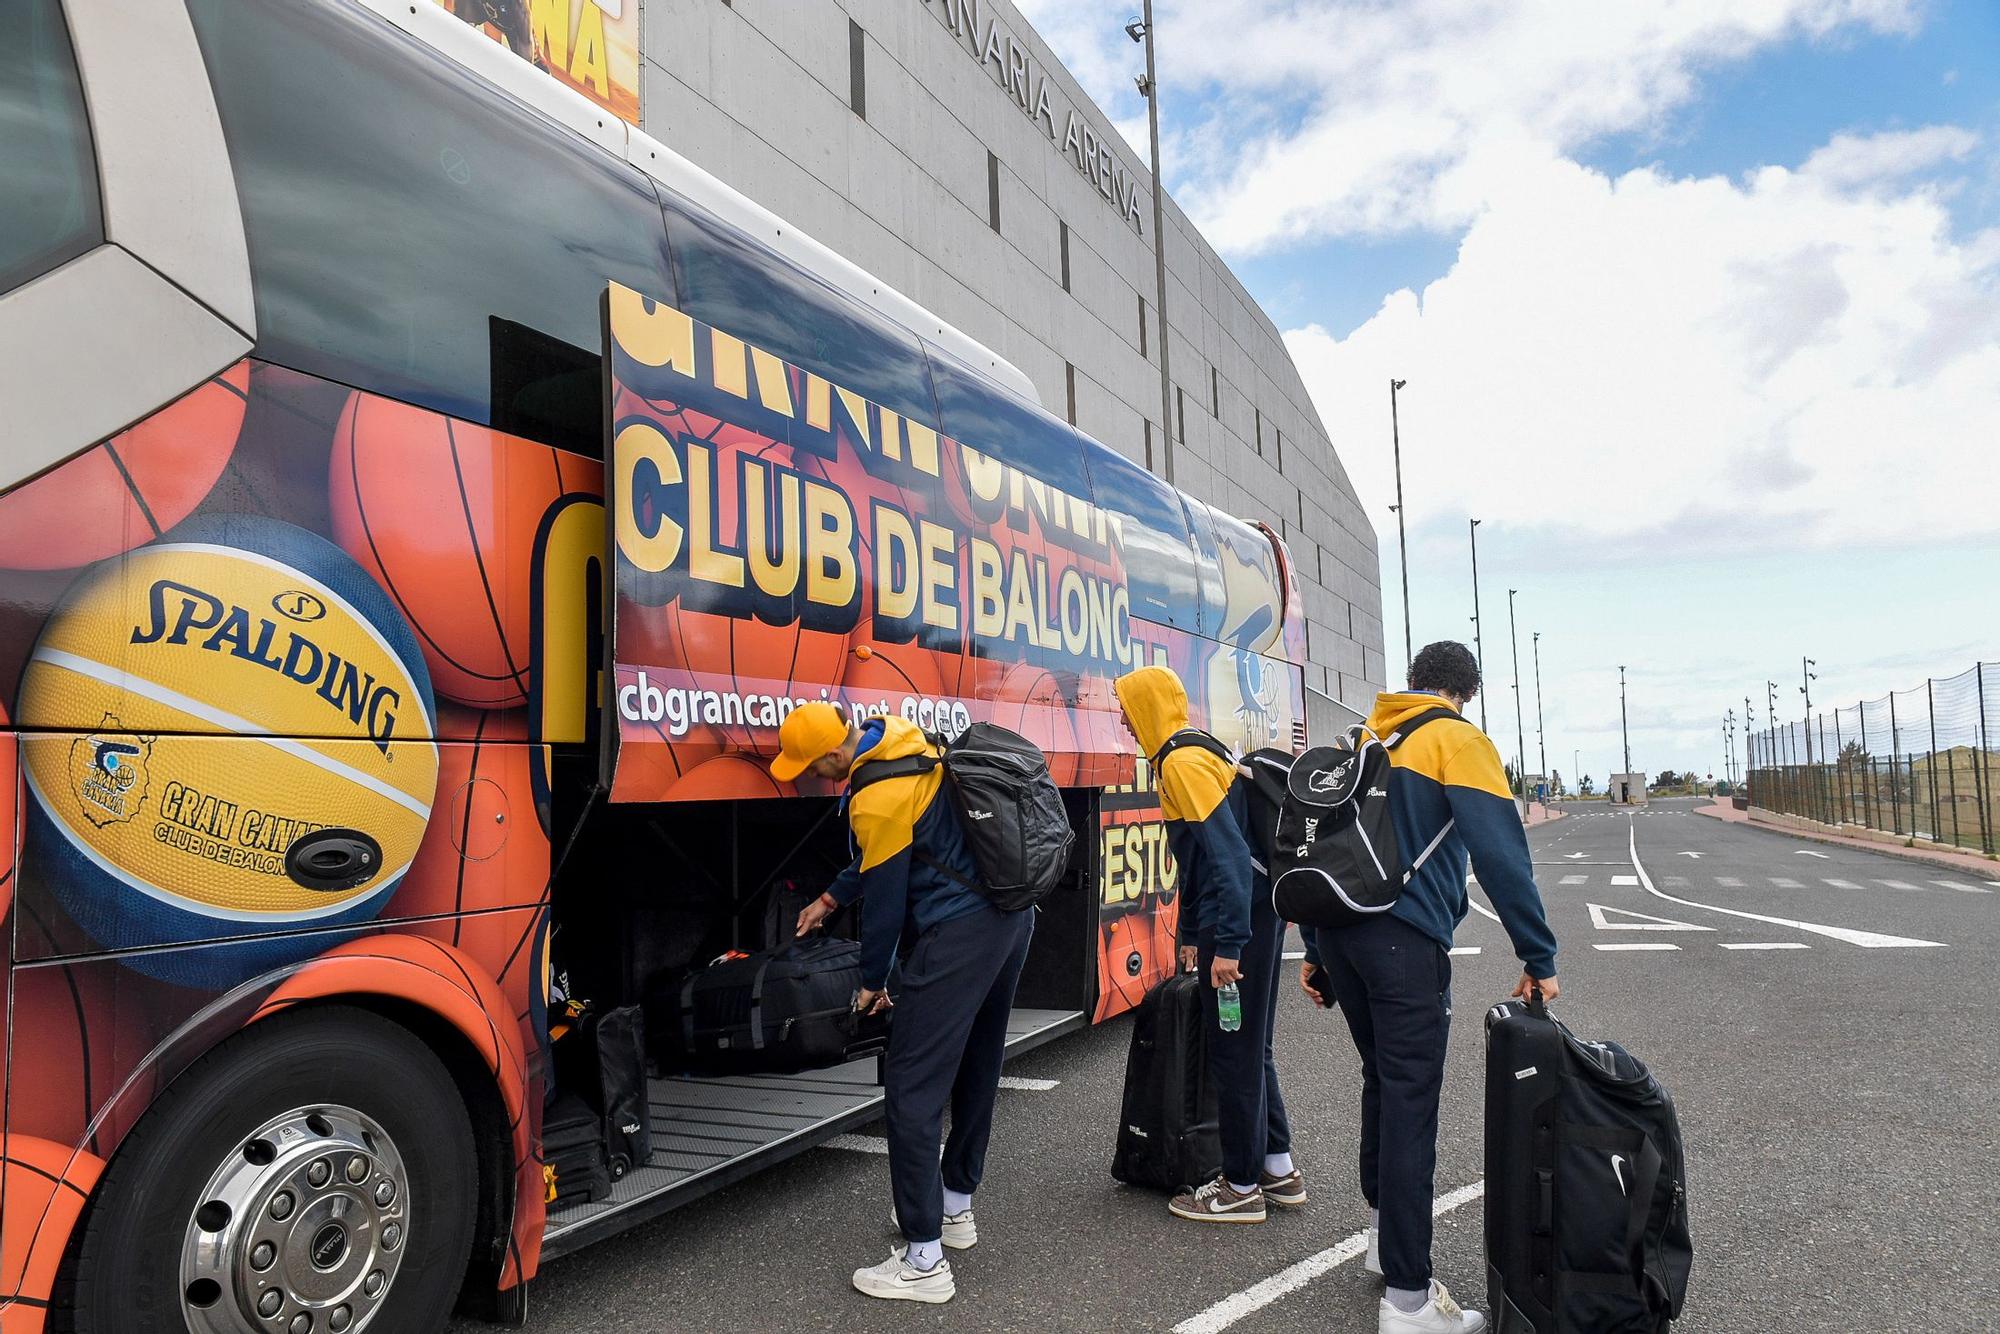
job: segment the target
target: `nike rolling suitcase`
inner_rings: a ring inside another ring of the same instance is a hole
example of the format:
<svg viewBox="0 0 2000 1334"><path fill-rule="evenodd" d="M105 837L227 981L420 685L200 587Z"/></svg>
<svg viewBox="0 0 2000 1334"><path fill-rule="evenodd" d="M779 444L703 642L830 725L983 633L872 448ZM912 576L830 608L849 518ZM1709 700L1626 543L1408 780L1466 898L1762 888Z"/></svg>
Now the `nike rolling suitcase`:
<svg viewBox="0 0 2000 1334"><path fill-rule="evenodd" d="M1495 1334L1662 1334L1681 1313L1692 1262L1682 1147L1672 1097L1642 1063L1614 1043L1584 1043L1551 1017L1538 996L1531 1003L1506 1002L1491 1009L1486 1018L1485 1237L1489 1266L1489 1299Z"/></svg>
<svg viewBox="0 0 2000 1334"><path fill-rule="evenodd" d="M632 1168L646 1164L650 1153L650 1115L648 1097L646 1040L642 1009L636 1005L605 1011L585 1011L574 1030L553 1045L558 1086L576 1092L602 1118L606 1161L612 1180L619 1180Z"/></svg>
<svg viewBox="0 0 2000 1334"><path fill-rule="evenodd" d="M1219 1174L1222 1164L1216 1094L1208 1069L1208 1030L1201 993L1204 982L1196 973L1178 973L1152 988L1136 1009L1126 1075L1112 1175L1123 1183L1171 1192L1204 1183Z"/></svg>
<svg viewBox="0 0 2000 1334"><path fill-rule="evenodd" d="M660 1043L674 1044L668 1059L686 1070L713 1073L791 1073L836 1065L887 1047L889 1016L863 1018L853 1013L852 1002L861 985L860 944L814 935L777 949L724 960L693 972L648 1000L647 1026Z"/></svg>

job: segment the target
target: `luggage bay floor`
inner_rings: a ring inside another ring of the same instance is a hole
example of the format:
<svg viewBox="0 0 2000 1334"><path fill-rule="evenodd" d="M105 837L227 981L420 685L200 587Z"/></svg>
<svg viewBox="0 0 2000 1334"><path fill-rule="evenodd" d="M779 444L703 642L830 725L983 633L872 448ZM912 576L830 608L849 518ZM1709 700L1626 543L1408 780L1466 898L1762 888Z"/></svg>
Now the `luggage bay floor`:
<svg viewBox="0 0 2000 1334"><path fill-rule="evenodd" d="M542 1252L549 1259L703 1196L763 1168L810 1149L835 1134L880 1117L882 1100L877 1057L869 1056L838 1067L789 1075L681 1076L648 1080L653 1145L648 1164L628 1173L605 1200L550 1209ZM1016 1008L1010 1017L1007 1047L1010 1058L1084 1025L1080 1011Z"/></svg>

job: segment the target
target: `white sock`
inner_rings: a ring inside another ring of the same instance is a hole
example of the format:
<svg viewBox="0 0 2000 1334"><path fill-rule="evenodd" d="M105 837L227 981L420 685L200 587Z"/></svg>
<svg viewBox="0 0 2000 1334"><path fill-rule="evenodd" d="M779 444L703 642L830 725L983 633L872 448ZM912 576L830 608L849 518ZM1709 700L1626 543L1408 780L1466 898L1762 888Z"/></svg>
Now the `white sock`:
<svg viewBox="0 0 2000 1334"><path fill-rule="evenodd" d="M941 1240L934 1239L929 1241L909 1243L906 1259L912 1267L926 1272L934 1268L939 1262L942 1256Z"/></svg>
<svg viewBox="0 0 2000 1334"><path fill-rule="evenodd" d="M1371 1208L1371 1228L1376 1229L1379 1233L1380 1223L1380 1210Z"/></svg>
<svg viewBox="0 0 2000 1334"><path fill-rule="evenodd" d="M942 1190L942 1211L946 1216L961 1214L972 1207L972 1194L957 1192L947 1187Z"/></svg>
<svg viewBox="0 0 2000 1334"><path fill-rule="evenodd" d="M1239 1195L1248 1195L1259 1188L1253 1183L1249 1185L1240 1185L1234 1182L1227 1183L1232 1191Z"/></svg>
<svg viewBox="0 0 2000 1334"><path fill-rule="evenodd" d="M1389 1286L1385 1290L1386 1299L1402 1314L1413 1314L1422 1309L1430 1300L1430 1292L1428 1286L1420 1290L1403 1289Z"/></svg>
<svg viewBox="0 0 2000 1334"><path fill-rule="evenodd" d="M1264 1162L1264 1172L1275 1177L1284 1177L1295 1171L1292 1156L1287 1152L1266 1155Z"/></svg>

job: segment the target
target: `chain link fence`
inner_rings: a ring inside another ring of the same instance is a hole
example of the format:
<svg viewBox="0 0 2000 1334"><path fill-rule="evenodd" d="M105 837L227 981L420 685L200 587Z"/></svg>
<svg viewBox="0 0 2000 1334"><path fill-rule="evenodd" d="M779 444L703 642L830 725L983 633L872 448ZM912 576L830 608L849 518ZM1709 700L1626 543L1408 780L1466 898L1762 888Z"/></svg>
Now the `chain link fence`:
<svg viewBox="0 0 2000 1334"><path fill-rule="evenodd" d="M1994 852L2000 829L2000 761L2000 663L1981 663L1951 678L1929 679L1921 686L1755 732L1749 736L1748 797L1751 805L1835 825L1857 825L1918 840Z"/></svg>

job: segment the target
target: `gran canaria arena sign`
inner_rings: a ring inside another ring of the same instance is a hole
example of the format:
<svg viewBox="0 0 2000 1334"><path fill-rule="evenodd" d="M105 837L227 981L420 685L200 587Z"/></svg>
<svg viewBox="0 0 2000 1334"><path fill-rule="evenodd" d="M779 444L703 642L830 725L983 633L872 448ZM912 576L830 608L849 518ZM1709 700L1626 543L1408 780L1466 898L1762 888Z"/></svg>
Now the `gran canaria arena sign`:
<svg viewBox="0 0 2000 1334"><path fill-rule="evenodd" d="M1059 126L1050 96L1050 73L993 17L992 6L982 6L979 0L923 0L1014 102L1021 112L1047 132L1051 142L1136 231L1143 233L1137 179L1125 169L1111 142L1072 108L1067 108Z"/></svg>

